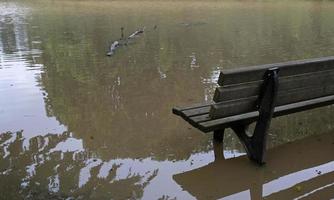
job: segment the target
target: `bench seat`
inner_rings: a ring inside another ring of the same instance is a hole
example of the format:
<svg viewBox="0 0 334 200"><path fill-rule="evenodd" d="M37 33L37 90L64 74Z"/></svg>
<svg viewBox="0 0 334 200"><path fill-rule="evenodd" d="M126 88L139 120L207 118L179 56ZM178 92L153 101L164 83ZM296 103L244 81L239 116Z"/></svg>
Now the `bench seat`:
<svg viewBox="0 0 334 200"><path fill-rule="evenodd" d="M222 118L214 119L210 118L209 113L211 106L215 103L205 103L201 104L196 104L192 106L182 107L174 107L172 111L175 114L181 117L192 125L200 130L205 133L221 129L230 127L232 123L237 123L242 121L247 123L251 123L256 121L259 115L258 111L251 112ZM277 117L298 112L315 108L329 105L334 104L334 95L323 97L296 103L289 104L282 106L275 107L273 117Z"/></svg>

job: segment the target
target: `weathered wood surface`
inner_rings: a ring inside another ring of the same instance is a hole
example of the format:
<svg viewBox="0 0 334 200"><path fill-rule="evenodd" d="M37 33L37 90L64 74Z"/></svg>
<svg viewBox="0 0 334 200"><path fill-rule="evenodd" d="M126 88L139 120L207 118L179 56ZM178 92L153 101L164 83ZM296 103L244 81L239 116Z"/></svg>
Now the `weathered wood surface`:
<svg viewBox="0 0 334 200"><path fill-rule="evenodd" d="M316 87L316 88L312 87L308 87L300 88L288 91L279 91L278 93L277 100L275 106L280 106L288 104L306 100L313 99L334 94L334 84L329 86ZM254 96L252 97L228 101L216 103L217 104L212 105L210 112L210 117L215 118L225 117L240 114L257 110L257 102L258 96Z"/></svg>
<svg viewBox="0 0 334 200"><path fill-rule="evenodd" d="M180 116L185 120L191 124L195 127L197 127L199 122L192 120L193 117L206 115L208 117L210 116L208 115L211 108L212 103L203 103L201 104L196 104L192 106L194 107L185 106L187 107L174 107L172 111L173 111L173 113Z"/></svg>
<svg viewBox="0 0 334 200"><path fill-rule="evenodd" d="M258 111L254 111L237 115L216 119L212 119L209 115L210 105L206 105L200 108L201 112L198 111L198 108L194 108L195 112L190 112L193 110L188 107L185 111L181 108L174 108L173 113L180 116L194 126L204 132L208 132L229 127L233 124L242 122L249 123L256 121L258 117L259 113ZM275 107L273 117L277 117L302 111L312 109L319 107L330 105L334 103L334 95L322 97L310 100L294 103L282 106ZM211 105L215 105L214 103Z"/></svg>
<svg viewBox="0 0 334 200"><path fill-rule="evenodd" d="M224 70L220 75L218 82L219 85L227 85L231 84L249 82L261 80L263 79L263 75L267 69L276 67L280 68L280 77L290 76L307 73L321 71L329 70L333 69L334 63L334 56L326 57L314 59L309 59L279 63L269 64L257 66L245 67L228 70Z"/></svg>
<svg viewBox="0 0 334 200"><path fill-rule="evenodd" d="M222 72L225 79L221 76L219 82L227 85L218 87L214 99L219 103L211 102L189 106L182 108L174 108L173 113L177 114L194 126L205 132L229 127L232 123L238 123L242 121L246 123L256 121L258 117L258 99L263 81L263 77L267 69L274 66L279 67L279 87L273 116L275 117L327 105L334 103L334 57L327 57L325 58L313 59L266 65L231 70Z"/></svg>
<svg viewBox="0 0 334 200"><path fill-rule="evenodd" d="M329 59L317 59L316 61L300 62L291 62L295 65L290 66L294 71L288 71L290 65L283 65L283 68L294 75L282 76L280 67L279 86L278 97L275 106L279 106L306 100L317 98L334 94L334 67L333 60ZM236 83L216 88L213 100L216 102L220 102L211 107L210 117L215 118L225 117L253 111L257 110L257 102L263 82L263 78L256 81L248 82L245 83L238 79ZM248 71L250 78L255 71L257 75L259 71L262 73L262 68L258 68ZM298 72L304 72L308 69L308 73L295 74ZM320 66L319 67L315 66L315 63ZM317 69L320 71L310 71ZM257 78L265 76L263 74ZM299 65L299 68L294 67ZM239 74L239 71L234 73Z"/></svg>
<svg viewBox="0 0 334 200"><path fill-rule="evenodd" d="M204 102L206 103L201 103L193 104L188 106L180 107L174 107L172 110L173 113L177 115L182 115L184 111L190 110L197 109L205 107L210 107L213 103L214 102ZM207 108L209 109L211 108Z"/></svg>
<svg viewBox="0 0 334 200"><path fill-rule="evenodd" d="M334 64L331 70L320 71L316 72L306 73L290 76L283 77L279 76L279 91L289 91L300 88L304 88L313 87L315 88L328 85L334 85ZM218 87L216 89L213 99L216 102L227 101L235 99L247 98L248 97L258 96L262 83L263 85L263 79L251 82L240 83Z"/></svg>
<svg viewBox="0 0 334 200"><path fill-rule="evenodd" d="M242 114L223 118L215 119L209 118L211 119L207 121L197 122L197 127L204 132L209 132L217 129L224 128L231 126L231 124L239 122L249 123L253 122L257 120L259 114L258 111L252 111L254 112L250 112ZM310 100L294 103L281 106L275 107L273 117L277 117L298 112L307 110L319 107L330 105L334 103L334 95L323 97L322 97Z"/></svg>
<svg viewBox="0 0 334 200"><path fill-rule="evenodd" d="M184 108L174 108L173 112L189 122L190 124L204 132L214 131L214 137L215 141L222 141L224 128L232 128L241 141L245 148L249 158L259 164L264 164L265 160L267 129L268 131L272 117L275 117L318 107L329 105L334 103L334 57L324 58L275 64L251 67L229 71L224 71L220 74L219 83L221 86L216 89L212 104L201 104L196 106ZM246 132L248 125L255 121L257 122L253 133L250 138Z"/></svg>

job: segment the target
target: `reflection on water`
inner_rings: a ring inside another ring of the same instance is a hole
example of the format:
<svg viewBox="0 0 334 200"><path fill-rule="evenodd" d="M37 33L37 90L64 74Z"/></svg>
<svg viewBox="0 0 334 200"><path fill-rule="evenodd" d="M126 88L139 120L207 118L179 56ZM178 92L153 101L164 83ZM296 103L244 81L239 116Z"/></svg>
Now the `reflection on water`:
<svg viewBox="0 0 334 200"><path fill-rule="evenodd" d="M30 137L49 132L57 132L65 130L64 126L59 124L55 117L51 117L46 115L44 99L46 93L42 91L41 87L38 82L41 78L41 72L43 65L39 60L41 56L42 52L35 44L36 40L33 36L29 35L29 24L27 24L26 18L29 14L30 10L10 3L1 3L0 8L1 12L0 19L1 38L0 43L0 90L1 94L0 103L0 132L20 130L25 129L26 137Z"/></svg>
<svg viewBox="0 0 334 200"><path fill-rule="evenodd" d="M286 144L268 151L268 161L265 167L256 167L248 161L246 156L239 157L234 159L226 160L219 157L213 162L203 167L183 173L174 175L174 179L186 190L198 199L261 199L262 197L266 199L303 199L306 197L309 199L322 199L334 196L334 164L332 152L334 148L334 135L331 133L321 135L314 136L306 139Z"/></svg>
<svg viewBox="0 0 334 200"><path fill-rule="evenodd" d="M48 134L44 136L39 136L31 138L28 142L22 136L24 132L12 133L8 132L1 135L0 155L2 156L0 164L0 169L2 180L0 184L2 198L16 199L22 195L33 198L38 197L42 198L51 197L63 198L67 197L84 198L90 197L96 199L113 198L120 199L131 198L158 199L162 194L174 196L177 191L179 198L183 197L187 199L192 197L172 181L171 177L176 171L180 172L197 168L203 166L212 161L213 153L198 153L191 155L187 160L173 161L157 161L151 158L139 159L128 158L120 159L103 160L97 156L95 152L83 149L83 140L74 138L72 134L65 132L61 134ZM13 193L7 194L7 191L15 191L16 184L20 184L18 188L21 193ZM230 152L235 156L235 152L225 151L226 155L230 156ZM8 185L7 182L13 182L14 185ZM28 147L23 144L28 143Z"/></svg>
<svg viewBox="0 0 334 200"><path fill-rule="evenodd" d="M71 2L35 1L22 3L0 2L0 134L0 171L1 199L43 199L47 198L64 199L71 197L75 199L124 199L135 198L152 199L237 198L280 197L286 195L297 199L319 194L332 188L332 183L327 181L332 177L333 159L327 152L331 152L331 145L325 143L321 146L315 138L303 140L300 145L290 144L291 148L281 148L277 146L315 134L323 141L333 140L325 132L332 131L333 107L328 107L275 119L271 130L269 146L272 148L267 167L260 169L248 162L241 146L234 134L226 133L224 154L226 161L213 161L215 157L211 138L194 129L171 113L171 108L175 105L211 101L220 69L246 65L269 63L289 60L333 55L334 47L333 2L294 2L289 5L278 3L253 3L147 2ZM105 56L109 45L120 38L121 26L126 36L144 26L146 31L126 46L118 49L112 57ZM299 157L293 153L313 145L317 151L302 151L302 155L311 159L293 164ZM193 191L201 181L211 187L215 182L227 190L213 187L207 188L199 194ZM236 175L241 173L246 181L235 181ZM314 175L313 170L321 171L321 175ZM290 154L290 161L281 156Z"/></svg>

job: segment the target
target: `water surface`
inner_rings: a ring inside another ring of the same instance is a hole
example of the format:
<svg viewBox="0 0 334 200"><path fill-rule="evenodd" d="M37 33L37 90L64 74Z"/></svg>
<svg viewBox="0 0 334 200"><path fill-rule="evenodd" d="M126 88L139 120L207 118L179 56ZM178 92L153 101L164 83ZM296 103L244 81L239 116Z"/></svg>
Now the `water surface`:
<svg viewBox="0 0 334 200"><path fill-rule="evenodd" d="M205 135L171 113L172 106L211 101L220 69L334 55L334 3L330 2L222 2L153 2L125 1L121 2L63 1L39 1L15 2L0 2L0 134L0 193L2 199L89 199L218 199L297 198L334 197L331 189L333 184L334 157L330 153L333 149L333 110L331 106L275 119L270 130L269 149L269 159L266 167L258 168L247 160L242 147L232 132L226 133L224 151L225 161L213 149L222 148L212 145L211 134ZM121 26L126 36L145 26L144 33L116 51L113 57L106 56L110 43L121 38Z"/></svg>

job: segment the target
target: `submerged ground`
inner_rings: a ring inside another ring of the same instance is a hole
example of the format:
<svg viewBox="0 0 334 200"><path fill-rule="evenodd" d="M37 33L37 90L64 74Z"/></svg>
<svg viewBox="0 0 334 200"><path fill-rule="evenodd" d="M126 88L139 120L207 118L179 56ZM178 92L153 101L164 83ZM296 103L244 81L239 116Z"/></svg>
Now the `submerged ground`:
<svg viewBox="0 0 334 200"><path fill-rule="evenodd" d="M275 119L270 132L268 162L265 167L259 168L248 161L237 138L230 132L225 137L224 158L214 153L210 135L204 135L171 113L172 106L211 101L220 69L334 55L334 2L305 1L295 2L205 2L187 1L183 2L97 1L39 1L17 2L0 2L0 199L209 199L321 199L334 198L334 126L334 108L331 106ZM121 26L126 36L145 26L145 31L126 46L119 47L112 57L105 56L110 44L121 37Z"/></svg>

